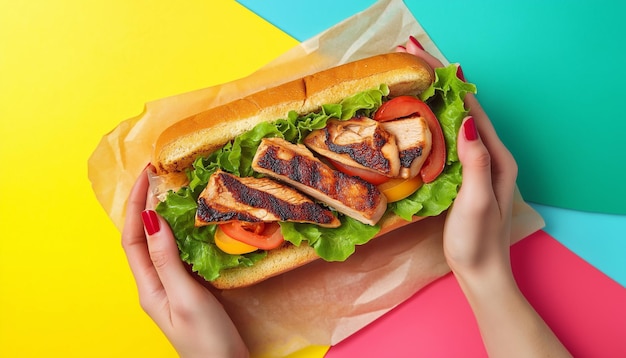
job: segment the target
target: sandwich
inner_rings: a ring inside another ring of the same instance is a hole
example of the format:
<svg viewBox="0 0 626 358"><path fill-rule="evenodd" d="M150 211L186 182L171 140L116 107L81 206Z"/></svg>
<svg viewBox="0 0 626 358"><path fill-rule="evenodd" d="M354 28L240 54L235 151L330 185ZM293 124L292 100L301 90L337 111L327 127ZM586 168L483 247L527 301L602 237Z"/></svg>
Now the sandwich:
<svg viewBox="0 0 626 358"><path fill-rule="evenodd" d="M163 131L155 143L152 163L156 169L154 180L159 202L155 210L168 221L176 238L181 257L198 274L218 289L230 289L252 285L319 259L330 261L344 261L355 252L357 246L427 217L439 215L450 207L461 184L461 168L456 151L456 138L462 120L468 113L463 100L466 93L476 91L474 86L457 78L457 65L433 69L418 57L405 53L389 53L354 61L261 91L183 119Z"/></svg>

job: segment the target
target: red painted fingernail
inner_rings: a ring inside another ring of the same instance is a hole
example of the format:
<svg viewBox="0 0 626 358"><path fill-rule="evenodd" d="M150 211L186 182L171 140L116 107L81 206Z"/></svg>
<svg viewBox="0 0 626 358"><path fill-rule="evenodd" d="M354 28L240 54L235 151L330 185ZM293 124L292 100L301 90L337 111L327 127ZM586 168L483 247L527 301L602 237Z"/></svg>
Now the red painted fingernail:
<svg viewBox="0 0 626 358"><path fill-rule="evenodd" d="M416 46L422 50L424 50L423 46L419 43L419 42L414 36L410 36L409 38L412 43L416 45Z"/></svg>
<svg viewBox="0 0 626 358"><path fill-rule="evenodd" d="M159 221L156 212L152 210L146 210L141 213L143 223L145 228L148 235L152 235L158 232L160 229Z"/></svg>
<svg viewBox="0 0 626 358"><path fill-rule="evenodd" d="M456 74L457 78L458 78L464 82L466 82L466 80L462 69L460 65L458 65Z"/></svg>
<svg viewBox="0 0 626 358"><path fill-rule="evenodd" d="M475 122L473 118L474 117L470 117L464 122L463 127L463 129L465 137L468 141L473 141L478 139L478 134Z"/></svg>
<svg viewBox="0 0 626 358"><path fill-rule="evenodd" d="M406 47L401 45L400 45L396 47L396 50L404 52L406 52Z"/></svg>

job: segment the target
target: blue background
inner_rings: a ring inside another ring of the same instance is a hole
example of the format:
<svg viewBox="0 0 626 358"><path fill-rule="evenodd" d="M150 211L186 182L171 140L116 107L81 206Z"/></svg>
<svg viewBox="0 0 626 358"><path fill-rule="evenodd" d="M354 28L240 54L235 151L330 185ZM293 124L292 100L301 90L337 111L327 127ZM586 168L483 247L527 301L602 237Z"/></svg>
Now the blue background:
<svg viewBox="0 0 626 358"><path fill-rule="evenodd" d="M623 258L626 253L626 163L623 146L626 129L624 110L626 52L624 48L626 5L619 1L537 1L511 2L487 1L470 3L461 1L407 1L406 5L449 61L461 63L467 79L479 86L478 98L494 123L502 139L516 157L520 170L518 184L523 195L546 219L546 231L570 249L626 287L626 265ZM278 0L272 1L239 0L242 4L296 39L303 41L374 4L373 0L343 2L327 0L305 1Z"/></svg>

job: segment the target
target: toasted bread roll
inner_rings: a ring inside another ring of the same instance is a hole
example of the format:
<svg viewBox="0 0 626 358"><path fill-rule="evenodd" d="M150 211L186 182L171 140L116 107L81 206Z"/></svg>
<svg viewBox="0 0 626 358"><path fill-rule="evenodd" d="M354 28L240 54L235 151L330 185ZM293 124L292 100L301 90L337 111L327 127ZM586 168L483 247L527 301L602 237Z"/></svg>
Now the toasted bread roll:
<svg viewBox="0 0 626 358"><path fill-rule="evenodd" d="M216 107L179 121L164 131L156 141L153 162L159 174L184 171L198 156L206 156L237 136L251 129L260 122L270 122L286 117L291 109L303 115L317 110L324 104L337 103L349 96L385 84L390 87L390 96L420 93L432 83L434 76L432 69L420 58L406 53L392 53L375 56L336 67L250 95L244 98Z"/></svg>
<svg viewBox="0 0 626 358"><path fill-rule="evenodd" d="M386 84L390 90L390 97L419 94L431 85L434 79L434 72L424 61L417 57L406 53L389 53L368 58L336 67L250 95L241 99L216 107L182 120L166 129L156 141L152 164L156 167L158 175L164 178L175 177L186 169L200 156L207 156L238 136L262 122L272 122L286 117L291 110L302 115L319 110L323 104L338 103L346 97ZM305 244L295 246L287 242L278 248L269 251L267 256L252 266L225 270L211 284L219 289L229 289L247 286L296 268L319 258L313 249ZM410 223L393 214L387 213L378 223L382 227L378 236Z"/></svg>

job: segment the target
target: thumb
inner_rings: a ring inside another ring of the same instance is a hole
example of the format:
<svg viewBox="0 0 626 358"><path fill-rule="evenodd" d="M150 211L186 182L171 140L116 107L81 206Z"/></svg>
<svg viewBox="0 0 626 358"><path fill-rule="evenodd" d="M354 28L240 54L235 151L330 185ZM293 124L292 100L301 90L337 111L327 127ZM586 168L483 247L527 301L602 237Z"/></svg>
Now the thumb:
<svg viewBox="0 0 626 358"><path fill-rule="evenodd" d="M461 130L458 136L457 143L459 158L463 167L463 180L461 188L459 192L459 197L470 197L471 200L465 199L470 205L477 206L481 204L488 205L488 203L483 201L490 200L494 197L494 193L492 184L491 161L491 156L481 139L478 132L474 118L470 116L465 118L462 123Z"/></svg>
<svg viewBox="0 0 626 358"><path fill-rule="evenodd" d="M142 218L147 236L148 250L154 267L168 296L179 294L187 280L193 280L189 274L180 258L178 248L176 242L167 222L153 210L146 210L142 212Z"/></svg>

